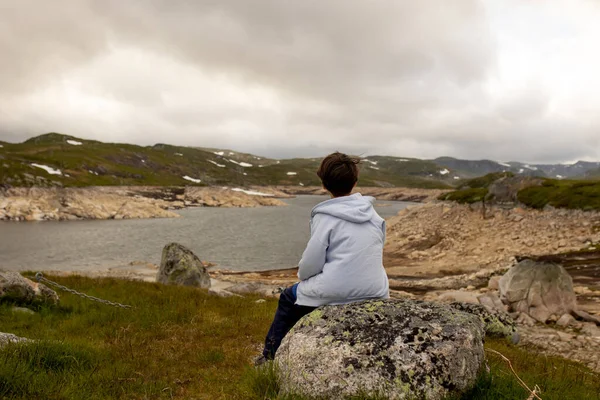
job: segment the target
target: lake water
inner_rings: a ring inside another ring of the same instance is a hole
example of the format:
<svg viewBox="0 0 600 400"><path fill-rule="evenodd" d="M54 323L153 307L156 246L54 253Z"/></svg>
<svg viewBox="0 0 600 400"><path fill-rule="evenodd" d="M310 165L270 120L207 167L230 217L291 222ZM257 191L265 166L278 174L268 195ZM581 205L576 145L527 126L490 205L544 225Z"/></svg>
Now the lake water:
<svg viewBox="0 0 600 400"><path fill-rule="evenodd" d="M98 221L48 222L29 223L17 222L0 222L0 270L102 270L113 267L124 267L134 260L159 264L163 246L170 242L178 242L190 248L203 260L214 262L221 268L241 270L260 270L296 267L309 237L309 218L312 207L328 197L322 196L300 196L285 201L290 205L286 207L238 208L198 208L179 210L181 218L171 219L116 220ZM384 219L394 215L411 203L376 201L376 209Z"/></svg>

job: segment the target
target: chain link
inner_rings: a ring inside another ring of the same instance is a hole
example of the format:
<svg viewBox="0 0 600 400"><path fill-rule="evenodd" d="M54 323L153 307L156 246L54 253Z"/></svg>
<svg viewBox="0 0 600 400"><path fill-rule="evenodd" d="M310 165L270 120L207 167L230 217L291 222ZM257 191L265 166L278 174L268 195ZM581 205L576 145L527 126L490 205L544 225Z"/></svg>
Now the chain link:
<svg viewBox="0 0 600 400"><path fill-rule="evenodd" d="M86 299L108 305L120 308L128 309L133 307L129 305L122 304L102 299L79 292L52 281L45 278L41 272L36 272L35 278L38 282L42 282L53 286L59 289Z"/></svg>

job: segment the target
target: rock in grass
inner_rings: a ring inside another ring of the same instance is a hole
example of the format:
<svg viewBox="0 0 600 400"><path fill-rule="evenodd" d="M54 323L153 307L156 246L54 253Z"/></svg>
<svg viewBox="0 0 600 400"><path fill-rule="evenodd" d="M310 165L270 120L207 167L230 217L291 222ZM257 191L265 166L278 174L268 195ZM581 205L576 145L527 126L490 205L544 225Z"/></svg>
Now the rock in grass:
<svg viewBox="0 0 600 400"><path fill-rule="evenodd" d="M511 311L520 312L527 314L541 323L546 323L553 314L557 318L576 309L576 297L573 289L572 278L561 265L549 263L537 262L530 260L524 260L509 270L500 280L500 295L503 302L509 305Z"/></svg>
<svg viewBox="0 0 600 400"><path fill-rule="evenodd" d="M163 250L161 263L156 280L162 284L189 286L203 288L210 288L210 277L205 267L203 266L201 261L192 251L181 245L176 243L172 243L165 246Z"/></svg>
<svg viewBox="0 0 600 400"><path fill-rule="evenodd" d="M0 271L0 301L13 303L19 305L34 305L39 304L56 305L59 301L59 297L55 291L40 283L34 282L24 277L17 272L11 271Z"/></svg>
<svg viewBox="0 0 600 400"><path fill-rule="evenodd" d="M0 332L0 348L8 344L13 343L17 343L28 342L31 340L30 339L19 337L13 334Z"/></svg>
<svg viewBox="0 0 600 400"><path fill-rule="evenodd" d="M374 300L353 304L322 307L301 319L285 338L276 355L277 370L282 394L297 394L312 398L325 398L336 399L354 396L361 397L376 396L393 399L425 398L435 400L464 391L473 385L484 360L483 338L484 330L480 318L445 305L411 300Z"/></svg>

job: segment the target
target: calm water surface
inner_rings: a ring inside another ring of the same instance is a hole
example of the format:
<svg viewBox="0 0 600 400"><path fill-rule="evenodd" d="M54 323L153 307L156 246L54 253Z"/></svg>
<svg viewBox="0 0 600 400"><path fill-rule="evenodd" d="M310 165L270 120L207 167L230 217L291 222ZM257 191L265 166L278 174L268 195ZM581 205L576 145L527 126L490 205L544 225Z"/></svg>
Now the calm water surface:
<svg viewBox="0 0 600 400"><path fill-rule="evenodd" d="M159 264L162 249L168 242L178 242L192 249L201 259L217 263L219 267L242 270L256 270L286 268L296 266L309 237L309 219L311 207L328 198L324 196L301 196L286 201L289 205L285 207L269 207L240 209L210 208L199 208L180 210L181 219L159 219L22 223L14 222L0 222L0 269L11 270L102 270L107 268L124 266L133 261L141 261ZM396 214L411 203L378 201L375 207L382 217L387 218Z"/></svg>

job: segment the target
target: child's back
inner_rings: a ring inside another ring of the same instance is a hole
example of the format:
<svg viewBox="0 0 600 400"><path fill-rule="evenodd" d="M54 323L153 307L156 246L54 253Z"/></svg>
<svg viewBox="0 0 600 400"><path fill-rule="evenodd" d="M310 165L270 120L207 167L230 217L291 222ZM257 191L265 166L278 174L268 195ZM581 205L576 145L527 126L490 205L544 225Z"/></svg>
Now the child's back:
<svg viewBox="0 0 600 400"><path fill-rule="evenodd" d="M388 280L382 262L385 237L385 221L374 211L371 197L364 197L359 194L350 195L358 180L358 159L336 152L326 157L322 162L317 173L325 188L333 198L318 205L313 209L311 216L311 237L299 265L298 275L300 282L286 289L281 293L276 313L266 338L262 356L257 360L257 364L273 358L283 338L300 318L309 313L319 306L329 304L341 304L368 299L389 297Z"/></svg>
<svg viewBox="0 0 600 400"><path fill-rule="evenodd" d="M372 204L373 198L356 194L349 196L337 197L319 204L313 210L311 216L311 238L300 262L298 276L301 281L297 290L297 305L318 306L326 304L341 304L365 299L389 297L387 276L383 267L382 255L385 238L385 222L375 211Z"/></svg>

